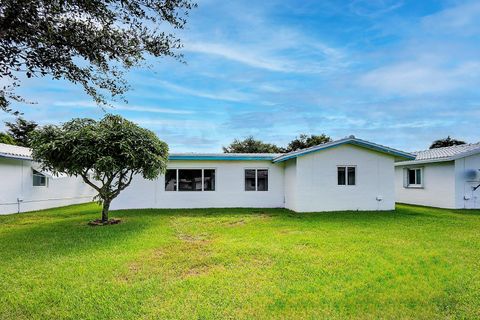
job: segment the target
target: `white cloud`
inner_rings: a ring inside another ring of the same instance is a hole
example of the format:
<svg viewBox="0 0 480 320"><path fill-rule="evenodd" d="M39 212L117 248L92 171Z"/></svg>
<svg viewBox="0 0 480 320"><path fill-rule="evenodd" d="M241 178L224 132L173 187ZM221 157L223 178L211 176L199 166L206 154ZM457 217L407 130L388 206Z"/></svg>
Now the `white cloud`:
<svg viewBox="0 0 480 320"><path fill-rule="evenodd" d="M174 84L166 81L158 81L162 86L170 90L189 95L204 98L215 100L219 100L235 102L242 102L250 100L252 98L251 95L247 94L234 90L228 90L216 92L206 91L201 90L197 89L193 89Z"/></svg>
<svg viewBox="0 0 480 320"><path fill-rule="evenodd" d="M480 9L480 2L476 1L468 1L457 6L443 10L437 13L428 16L423 19L423 27L431 32L456 33L467 35L480 33L479 23Z"/></svg>
<svg viewBox="0 0 480 320"><path fill-rule="evenodd" d="M194 113L194 111L169 108L151 107L135 105L124 105L114 104L113 108L109 107L105 107L106 111L115 110L133 111L153 113L179 114L190 114ZM59 106L71 107L92 108L101 108L97 104L91 101L66 101L64 102L60 101L55 103L52 105Z"/></svg>
<svg viewBox="0 0 480 320"><path fill-rule="evenodd" d="M470 88L472 78L476 77L480 71L480 62L465 62L457 66L450 66L429 64L425 61L416 61L414 62L405 62L379 68L368 73L360 78L360 83L364 86L378 89L384 92L402 95L419 94L445 94L455 90Z"/></svg>
<svg viewBox="0 0 480 320"><path fill-rule="evenodd" d="M340 50L329 46L313 38L309 38L303 33L290 29L273 26L269 26L269 30L273 30L271 34L249 38L249 42L245 42L241 45L227 41L218 41L214 42L202 41L186 41L184 49L185 51L209 55L218 57L255 68L276 72L313 74L329 72L347 66L350 62L345 59L345 54Z"/></svg>

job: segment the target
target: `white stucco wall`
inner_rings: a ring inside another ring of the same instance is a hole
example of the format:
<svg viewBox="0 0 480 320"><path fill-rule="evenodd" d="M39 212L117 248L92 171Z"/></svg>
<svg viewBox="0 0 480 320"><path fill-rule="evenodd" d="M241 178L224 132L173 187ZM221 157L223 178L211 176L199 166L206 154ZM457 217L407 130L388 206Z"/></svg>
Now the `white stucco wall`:
<svg viewBox="0 0 480 320"><path fill-rule="evenodd" d="M351 145L343 145L341 146L310 154L297 158L297 170L296 181L297 185L296 196L296 211L302 212L319 211L354 210L394 210L394 157ZM343 165L356 166L356 186L338 186L337 181L337 167ZM377 197L382 197L383 201L377 201Z"/></svg>
<svg viewBox="0 0 480 320"><path fill-rule="evenodd" d="M417 165L401 166L395 166L395 179L396 201L402 203L447 208L455 208L455 166L453 161L443 162ZM404 168L423 168L423 184L422 188L412 188L404 187Z"/></svg>
<svg viewBox="0 0 480 320"><path fill-rule="evenodd" d="M296 179L297 174L296 165L297 159L292 159L285 162L284 166L285 166L284 172L285 176L285 207L291 210L296 211L296 192L298 187L297 184L297 177Z"/></svg>
<svg viewBox="0 0 480 320"><path fill-rule="evenodd" d="M92 201L94 190L87 185L79 178L69 177L54 179L49 179L48 187L34 187L33 182L32 161L0 158L0 214L4 214L17 213L20 207L20 212L38 210ZM18 197L23 200L19 205L17 201Z"/></svg>
<svg viewBox="0 0 480 320"><path fill-rule="evenodd" d="M165 191L165 179L163 175L153 181L146 180L138 176L134 178L131 185L120 194L112 203L111 208L116 209L149 208L201 208L224 207L256 207L260 208L273 207L284 207L284 164L274 164L269 161L170 161L168 168L185 168L192 169L197 168L216 169L216 191ZM244 184L244 170L249 168L269 169L268 191L245 191Z"/></svg>
<svg viewBox="0 0 480 320"><path fill-rule="evenodd" d="M456 208L476 209L480 209L480 188L473 192L473 187L480 185L480 154L474 155L455 160L455 204Z"/></svg>

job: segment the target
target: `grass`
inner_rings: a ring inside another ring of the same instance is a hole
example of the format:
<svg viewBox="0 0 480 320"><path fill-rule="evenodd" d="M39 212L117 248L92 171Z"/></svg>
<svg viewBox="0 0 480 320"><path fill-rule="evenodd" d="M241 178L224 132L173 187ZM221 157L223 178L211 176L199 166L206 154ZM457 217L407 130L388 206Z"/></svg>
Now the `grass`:
<svg viewBox="0 0 480 320"><path fill-rule="evenodd" d="M0 217L0 319L213 319L224 318L343 319L347 318L370 319L480 319L480 211L446 210L400 205L395 212L349 212L300 214L280 209L131 210L113 212L112 216L123 219L122 224L104 227L89 227L86 222L99 217L99 208L93 203L30 213Z"/></svg>

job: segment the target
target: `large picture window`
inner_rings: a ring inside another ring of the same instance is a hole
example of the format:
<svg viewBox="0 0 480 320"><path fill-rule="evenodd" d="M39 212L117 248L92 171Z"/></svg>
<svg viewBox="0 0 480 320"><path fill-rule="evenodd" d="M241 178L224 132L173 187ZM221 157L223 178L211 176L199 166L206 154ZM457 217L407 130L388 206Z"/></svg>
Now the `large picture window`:
<svg viewBox="0 0 480 320"><path fill-rule="evenodd" d="M340 185L356 185L356 167L354 166L338 166L337 169L337 184Z"/></svg>
<svg viewBox="0 0 480 320"><path fill-rule="evenodd" d="M245 191L268 191L268 169L245 169Z"/></svg>
<svg viewBox="0 0 480 320"><path fill-rule="evenodd" d="M215 191L215 169L168 169L165 175L165 191Z"/></svg>

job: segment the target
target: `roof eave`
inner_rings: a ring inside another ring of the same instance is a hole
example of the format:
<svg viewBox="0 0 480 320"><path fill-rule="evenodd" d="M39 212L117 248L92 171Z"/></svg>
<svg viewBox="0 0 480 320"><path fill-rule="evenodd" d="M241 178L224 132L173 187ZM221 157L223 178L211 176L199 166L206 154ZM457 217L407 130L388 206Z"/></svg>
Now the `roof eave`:
<svg viewBox="0 0 480 320"><path fill-rule="evenodd" d="M283 155L278 157L273 160L274 163L286 161L291 159L311 153L324 150L346 144L350 144L362 147L379 152L387 154L404 159L408 159L411 160L415 159L415 155L384 147L374 144L358 139L344 139L328 145L320 145L315 148L305 150L304 152L300 151L293 153L289 155Z"/></svg>
<svg viewBox="0 0 480 320"><path fill-rule="evenodd" d="M2 154L0 152L0 158L12 159L17 160L27 160L32 161L33 159L31 157L25 156L16 155Z"/></svg>
<svg viewBox="0 0 480 320"><path fill-rule="evenodd" d="M189 160L204 161L271 161L275 158L273 157L245 156L236 157L228 156L207 156L183 155L180 155L176 156L169 156L169 161Z"/></svg>

